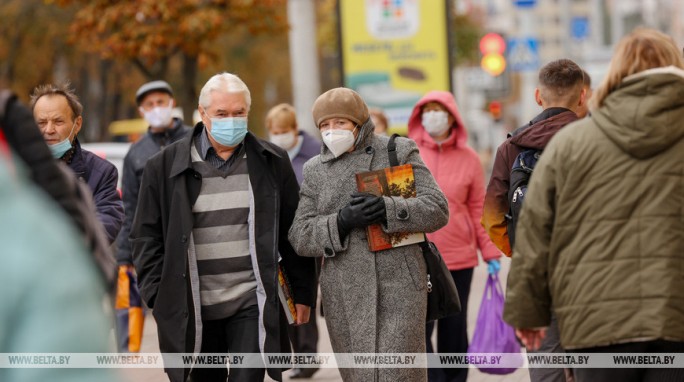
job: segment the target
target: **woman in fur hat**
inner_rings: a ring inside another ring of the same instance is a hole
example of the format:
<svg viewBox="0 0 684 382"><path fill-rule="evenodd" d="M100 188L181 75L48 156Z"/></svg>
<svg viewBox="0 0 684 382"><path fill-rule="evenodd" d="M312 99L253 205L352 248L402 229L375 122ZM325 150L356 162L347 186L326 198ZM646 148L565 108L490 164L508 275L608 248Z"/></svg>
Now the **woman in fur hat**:
<svg viewBox="0 0 684 382"><path fill-rule="evenodd" d="M412 164L417 197L410 198L377 196L357 192L355 174L390 167L387 147L389 137L373 135L374 128L366 104L355 91L345 88L335 88L321 95L313 105L313 118L322 135L324 144L319 155L308 161L304 166L299 205L288 237L299 256L324 257L320 280L323 306L333 349L337 353L425 353L425 321L427 301L427 274L420 247L415 244L374 252L369 251L366 229L368 225L380 223L386 233L409 232L434 232L448 222L448 202L421 159L416 144L407 138L396 138L396 152L400 164ZM426 381L427 374L424 368L339 369L344 381Z"/></svg>

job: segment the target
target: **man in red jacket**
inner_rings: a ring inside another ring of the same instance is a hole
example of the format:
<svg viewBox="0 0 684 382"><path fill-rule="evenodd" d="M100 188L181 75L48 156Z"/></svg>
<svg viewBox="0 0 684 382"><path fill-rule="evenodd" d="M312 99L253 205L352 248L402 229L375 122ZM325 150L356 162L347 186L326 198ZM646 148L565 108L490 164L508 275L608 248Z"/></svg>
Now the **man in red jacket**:
<svg viewBox="0 0 684 382"><path fill-rule="evenodd" d="M486 192L482 219L482 223L493 242L506 256L511 256L512 252L507 225L506 215L510 208L508 198L511 169L518 154L527 149L543 150L551 139L561 128L578 119L577 113L585 105L585 91L583 87L583 71L576 63L566 58L547 63L539 72L539 84L535 91L535 100L543 108L542 112L528 123L513 131L510 136L497 150L492 173ZM554 316L551 324L539 350L541 352L563 352L559 342L558 326ZM563 369L530 369L531 381L565 381ZM535 203L532 199L524 203Z"/></svg>

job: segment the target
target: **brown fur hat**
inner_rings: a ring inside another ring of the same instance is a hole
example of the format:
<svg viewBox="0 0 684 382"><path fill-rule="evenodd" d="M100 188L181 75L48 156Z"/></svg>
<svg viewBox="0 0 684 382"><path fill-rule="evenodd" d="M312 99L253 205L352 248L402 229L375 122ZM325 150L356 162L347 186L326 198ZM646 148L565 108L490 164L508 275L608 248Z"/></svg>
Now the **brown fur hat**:
<svg viewBox="0 0 684 382"><path fill-rule="evenodd" d="M312 112L314 121L317 128L325 120L331 118L345 118L360 126L364 124L369 118L369 112L366 104L358 93L353 90L348 88L341 87L332 89L320 95L314 103Z"/></svg>

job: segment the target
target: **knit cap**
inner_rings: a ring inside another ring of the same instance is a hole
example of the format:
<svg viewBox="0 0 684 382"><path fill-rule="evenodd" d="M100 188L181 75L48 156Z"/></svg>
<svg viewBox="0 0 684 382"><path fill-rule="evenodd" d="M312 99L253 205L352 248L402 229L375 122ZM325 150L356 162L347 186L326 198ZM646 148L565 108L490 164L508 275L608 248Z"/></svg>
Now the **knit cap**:
<svg viewBox="0 0 684 382"><path fill-rule="evenodd" d="M325 120L331 118L345 118L353 122L358 125L363 125L369 118L369 112L366 104L358 93L353 90L348 88L341 87L332 89L320 95L314 103L312 112L314 121L317 127Z"/></svg>

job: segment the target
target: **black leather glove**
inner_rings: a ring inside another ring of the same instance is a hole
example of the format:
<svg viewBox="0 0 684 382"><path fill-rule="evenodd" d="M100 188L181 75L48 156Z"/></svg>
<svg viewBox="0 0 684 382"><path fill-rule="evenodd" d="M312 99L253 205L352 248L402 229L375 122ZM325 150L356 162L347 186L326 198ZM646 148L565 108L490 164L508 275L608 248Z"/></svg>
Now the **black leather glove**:
<svg viewBox="0 0 684 382"><path fill-rule="evenodd" d="M363 228L372 224L380 223L386 220L386 210L384 198L365 193L355 193L351 195L352 199L347 206L343 207L339 212L337 217L338 231L342 242L353 228Z"/></svg>

